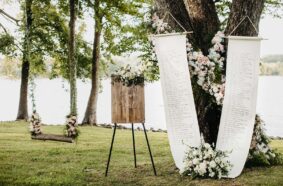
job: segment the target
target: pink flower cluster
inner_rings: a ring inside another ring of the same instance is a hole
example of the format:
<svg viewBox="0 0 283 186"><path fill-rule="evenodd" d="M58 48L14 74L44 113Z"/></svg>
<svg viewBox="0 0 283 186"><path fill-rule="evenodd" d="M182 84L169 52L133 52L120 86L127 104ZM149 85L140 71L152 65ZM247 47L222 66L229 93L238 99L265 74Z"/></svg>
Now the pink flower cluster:
<svg viewBox="0 0 283 186"><path fill-rule="evenodd" d="M224 96L225 84L224 86L225 80L224 76L222 79L221 84L214 83L215 79L215 72L217 69L220 73L221 72L223 67L223 63L225 59L222 55L225 51L224 50L224 45L222 44L224 36L223 32L218 32L212 40L213 48L212 46L209 50L209 55L205 57L201 51L194 51L191 44L190 44L188 40L187 41L187 56L190 69L192 75L198 77L197 84L200 86L207 92L211 94L211 95L215 97L215 102L219 105L221 105L223 101Z"/></svg>

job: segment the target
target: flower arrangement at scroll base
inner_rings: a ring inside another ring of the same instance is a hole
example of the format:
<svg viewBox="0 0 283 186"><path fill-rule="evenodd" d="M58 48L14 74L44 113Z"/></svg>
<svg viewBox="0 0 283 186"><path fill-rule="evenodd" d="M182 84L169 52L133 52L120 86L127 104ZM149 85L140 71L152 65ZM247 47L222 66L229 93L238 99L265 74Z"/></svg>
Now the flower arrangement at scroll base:
<svg viewBox="0 0 283 186"><path fill-rule="evenodd" d="M190 175L193 179L198 177L201 178L217 178L219 179L223 177L223 176L227 176L232 167L231 163L227 160L227 158L229 154L229 152L222 151L215 149L214 145L210 145L210 144L204 142L203 137L201 139L201 143L199 147L192 147L188 146L186 153L186 156L184 162L185 162L185 166L184 170L181 171L182 175L186 176Z"/></svg>
<svg viewBox="0 0 283 186"><path fill-rule="evenodd" d="M78 129L77 118L76 116L68 115L66 118L65 133L65 134L67 137L71 137L75 139L79 136L79 132L80 133Z"/></svg>
<svg viewBox="0 0 283 186"><path fill-rule="evenodd" d="M41 127L41 119L38 113L35 112L37 111L34 111L30 119L30 126L29 128L31 135L35 136L41 134L42 134Z"/></svg>
<svg viewBox="0 0 283 186"><path fill-rule="evenodd" d="M246 166L250 167L251 166L260 166L264 165L266 166L283 164L283 156L275 150L272 149L268 144L270 143L270 139L266 136L265 132L263 129L264 123L262 119L257 115L256 118L255 128L254 129L253 136L249 153L247 163L246 161Z"/></svg>

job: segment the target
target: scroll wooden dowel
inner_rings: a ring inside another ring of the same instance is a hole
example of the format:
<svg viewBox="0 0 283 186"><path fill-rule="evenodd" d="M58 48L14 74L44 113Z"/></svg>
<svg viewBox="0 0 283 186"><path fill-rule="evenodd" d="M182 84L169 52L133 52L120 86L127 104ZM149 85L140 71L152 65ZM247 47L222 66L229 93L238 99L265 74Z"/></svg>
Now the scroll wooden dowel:
<svg viewBox="0 0 283 186"><path fill-rule="evenodd" d="M35 135L31 136L32 139L37 140L48 140L57 141L64 142L73 143L74 141L74 139L70 137L67 137L62 135L46 134L38 134L40 135Z"/></svg>

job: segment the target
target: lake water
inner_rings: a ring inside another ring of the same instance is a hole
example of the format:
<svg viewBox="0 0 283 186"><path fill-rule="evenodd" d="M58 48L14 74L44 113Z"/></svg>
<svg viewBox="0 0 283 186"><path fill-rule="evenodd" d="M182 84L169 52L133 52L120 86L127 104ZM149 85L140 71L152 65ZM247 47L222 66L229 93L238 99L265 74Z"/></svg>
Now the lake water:
<svg viewBox="0 0 283 186"><path fill-rule="evenodd" d="M36 82L36 100L37 110L41 117L44 124L64 124L66 115L68 114L69 108L69 92L65 89L68 87L68 83L60 79L55 79L51 80L47 79L38 79ZM257 111L266 123L266 131L269 136L279 136L283 137L283 77L277 76L265 76L260 77L259 86ZM156 128L166 129L161 87L160 82L156 82L151 84L146 84L145 89L146 119L146 126ZM20 80L14 80L0 79L0 121L8 121L16 119L19 97ZM98 123L111 123L111 93L110 80L105 80L102 82L103 86L103 91L99 94L98 103ZM79 121L82 121L90 90L90 81L86 82L78 81L78 117Z"/></svg>

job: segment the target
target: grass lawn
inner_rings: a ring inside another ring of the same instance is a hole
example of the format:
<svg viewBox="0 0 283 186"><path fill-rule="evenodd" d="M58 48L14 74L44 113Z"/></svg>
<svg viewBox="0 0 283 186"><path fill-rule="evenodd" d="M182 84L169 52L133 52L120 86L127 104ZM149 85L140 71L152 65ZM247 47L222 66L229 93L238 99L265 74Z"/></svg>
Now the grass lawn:
<svg viewBox="0 0 283 186"><path fill-rule="evenodd" d="M131 132L130 130L117 130L108 178L104 177L109 148L112 135L112 130L98 127L80 127L81 133L79 140L76 144L46 141L31 140L28 130L28 123L22 122L2 122L0 125L0 185L127 185L228 185L283 185L283 166L278 166L266 168L259 168L245 169L242 175L235 179L231 179L213 180L209 179L201 180L192 180L188 177L182 178L175 169L169 147L166 133L158 133L148 132L150 142L156 166L158 176L154 177L143 132L138 130L136 134L137 158L138 167L134 168ZM57 133L61 134L63 130L63 126L44 126L42 130L46 133ZM279 149L283 154L283 141L273 141L272 146Z"/></svg>

